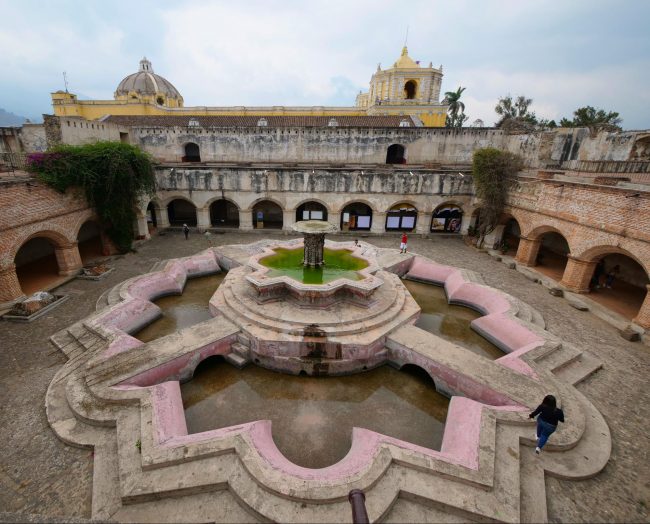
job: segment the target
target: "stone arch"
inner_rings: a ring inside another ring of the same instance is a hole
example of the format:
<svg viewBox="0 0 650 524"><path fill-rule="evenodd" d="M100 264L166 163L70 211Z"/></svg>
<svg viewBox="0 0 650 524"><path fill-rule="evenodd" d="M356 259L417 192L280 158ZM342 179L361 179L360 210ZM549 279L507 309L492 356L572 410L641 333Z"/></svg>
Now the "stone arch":
<svg viewBox="0 0 650 524"><path fill-rule="evenodd" d="M24 244L33 239L39 237L46 238L57 248L66 248L74 241L61 232L53 229L48 229L46 230L40 230L24 236L18 239L14 242L12 247L9 251L12 261L16 256L18 251Z"/></svg>
<svg viewBox="0 0 650 524"><path fill-rule="evenodd" d="M340 225L342 231L370 231L372 225L373 213L372 206L368 203L359 200L355 200L345 204L341 210Z"/></svg>
<svg viewBox="0 0 650 524"><path fill-rule="evenodd" d="M169 200L166 205L169 223L171 226L179 226L186 224L189 226L197 226L197 207L195 203L186 198L181 197L177 197Z"/></svg>
<svg viewBox="0 0 650 524"><path fill-rule="evenodd" d="M200 149L199 145L194 142L188 142L183 145L183 150L184 154L182 158L182 162L201 162Z"/></svg>
<svg viewBox="0 0 650 524"><path fill-rule="evenodd" d="M464 214L463 204L453 201L447 201L438 205L432 212L431 216L430 231L432 232L447 233L460 233Z"/></svg>
<svg viewBox="0 0 650 524"><path fill-rule="evenodd" d="M401 231L410 232L415 230L417 222L418 210L415 205L407 201L402 201L404 202L394 204L386 212L385 231Z"/></svg>
<svg viewBox="0 0 650 524"><path fill-rule="evenodd" d="M516 254L520 241L522 228L520 220L511 214L507 212L500 217L499 225L503 227L503 230L501 236L501 251L505 254L513 255Z"/></svg>
<svg viewBox="0 0 650 524"><path fill-rule="evenodd" d="M316 197L310 197L302 200L297 203L295 207L296 210L302 205L309 202L316 202L324 206L328 212L328 213L332 212L332 210L329 205L326 201Z"/></svg>
<svg viewBox="0 0 650 524"><path fill-rule="evenodd" d="M269 201L274 203L278 205L282 210L284 210L284 206L282 202L274 197L269 196L267 197L261 197L251 202L247 210L248 211L252 211L252 210L255 206L261 202L265 201Z"/></svg>
<svg viewBox="0 0 650 524"><path fill-rule="evenodd" d="M252 206L252 221L254 229L282 229L283 225L283 207L277 202L272 199L264 198L256 201Z"/></svg>
<svg viewBox="0 0 650 524"><path fill-rule="evenodd" d="M328 217L328 210L325 204L316 200L310 199L300 204L296 209L296 222L304 220L320 220L327 221Z"/></svg>
<svg viewBox="0 0 650 524"><path fill-rule="evenodd" d="M406 164L406 147L401 144L391 144L387 149L386 164Z"/></svg>
<svg viewBox="0 0 650 524"><path fill-rule="evenodd" d="M210 217L210 222L213 227L221 227L238 228L240 223L239 216L240 208L232 199L220 198L216 199L212 199L206 206L209 211Z"/></svg>
<svg viewBox="0 0 650 524"><path fill-rule="evenodd" d="M418 378L424 382L429 382L437 391L437 388L434 377L424 368L416 364L410 363L406 363L399 368L399 371L407 373L412 376Z"/></svg>
<svg viewBox="0 0 650 524"><path fill-rule="evenodd" d="M541 225L534 228L526 238L534 243L537 253L532 253L531 256L532 265L536 267L538 271L558 281L562 280L569 256L571 256L571 245L567 237L559 230L553 226L549 225Z"/></svg>

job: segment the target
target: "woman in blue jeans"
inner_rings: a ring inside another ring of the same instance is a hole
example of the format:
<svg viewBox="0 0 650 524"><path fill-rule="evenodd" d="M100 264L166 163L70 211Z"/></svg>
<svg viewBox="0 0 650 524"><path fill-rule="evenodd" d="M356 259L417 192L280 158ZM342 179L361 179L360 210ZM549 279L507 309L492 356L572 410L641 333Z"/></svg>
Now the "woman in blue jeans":
<svg viewBox="0 0 650 524"><path fill-rule="evenodd" d="M537 444L535 451L538 455L550 436L557 428L558 422L564 422L564 414L562 410L556 407L556 398L552 395L547 395L542 402L529 416L530 419L538 415L536 432Z"/></svg>

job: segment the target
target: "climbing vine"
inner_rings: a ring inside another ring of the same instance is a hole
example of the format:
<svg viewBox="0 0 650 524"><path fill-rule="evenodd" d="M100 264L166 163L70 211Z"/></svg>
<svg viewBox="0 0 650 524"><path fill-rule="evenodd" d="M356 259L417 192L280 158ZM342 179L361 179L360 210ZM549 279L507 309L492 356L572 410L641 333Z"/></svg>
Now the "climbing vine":
<svg viewBox="0 0 650 524"><path fill-rule="evenodd" d="M107 233L121 251L129 251L133 237L133 225L136 218L136 207L141 196L154 194L155 188L155 179L150 156L135 146L119 142L99 142L78 146L64 145L58 146L44 153L31 154L28 158L28 168L44 182L60 192L65 192L69 187L81 191L107 227Z"/></svg>
<svg viewBox="0 0 650 524"><path fill-rule="evenodd" d="M516 182L516 174L523 168L522 158L510 152L503 151L493 148L485 148L474 151L472 173L476 195L481 199L480 212L480 222L478 226L479 246L482 244L483 240L497 225L507 200L508 192Z"/></svg>

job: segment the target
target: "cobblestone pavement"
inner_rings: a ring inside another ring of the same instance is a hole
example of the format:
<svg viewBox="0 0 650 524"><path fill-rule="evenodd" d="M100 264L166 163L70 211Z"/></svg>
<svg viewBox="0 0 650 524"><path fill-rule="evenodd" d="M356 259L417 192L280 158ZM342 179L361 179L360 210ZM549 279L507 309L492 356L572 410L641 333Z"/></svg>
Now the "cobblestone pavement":
<svg viewBox="0 0 650 524"><path fill-rule="evenodd" d="M50 335L93 312L96 301L105 290L134 275L149 271L153 264L164 259L188 255L212 245L251 242L261 238L260 234L238 232L211 236L193 235L185 242L180 232L171 232L139 245L136 253L113 257L110 263L117 269L103 282L73 280L59 289L72 296L68 301L31 324L0 323L0 406L2 423L0 427L0 511L82 518L90 517L92 477L92 451L70 447L59 441L46 423L44 397L50 380L66 359L47 341ZM459 239L434 238L430 239L410 238L409 249L440 262L470 269L480 273L489 285L502 289L536 307L547 321L548 330L601 358L605 367L577 387L603 412L612 432L613 446L611 459L604 471L595 478L578 482L546 478L549 519L555 522L648 522L650 470L648 421L650 417L647 387L650 374L650 348L623 340L615 329L589 313L577 311L562 299L551 296L546 288L531 282L519 273L466 245ZM399 247L398 235L365 239L381 247ZM287 239L285 235L276 232L265 237Z"/></svg>

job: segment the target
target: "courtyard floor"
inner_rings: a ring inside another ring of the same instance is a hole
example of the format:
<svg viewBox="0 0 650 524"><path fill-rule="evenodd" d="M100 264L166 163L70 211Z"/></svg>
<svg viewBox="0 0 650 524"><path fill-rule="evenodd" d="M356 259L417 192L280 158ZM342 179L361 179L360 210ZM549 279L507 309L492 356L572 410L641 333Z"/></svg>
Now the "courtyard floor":
<svg viewBox="0 0 650 524"><path fill-rule="evenodd" d="M2 423L0 427L0 521L26 514L70 518L90 518L93 463L92 451L70 447L58 440L47 424L44 406L45 393L52 378L66 358L49 343L50 336L94 311L96 301L104 291L134 275L147 272L157 261L188 255L212 245L254 242L263 237L259 234L236 232L206 237L193 233L186 242L180 232L170 232L139 245L136 253L114 257L109 262L116 270L103 281L72 280L58 290L72 296L68 301L31 324L0 323L0 406ZM650 522L650 449L648 377L650 373L650 347L621 339L618 331L590 313L577 311L564 300L550 295L548 290L485 254L467 246L458 238L409 238L409 249L441 263L467 268L480 273L488 284L507 292L537 308L545 318L548 330L600 358L604 365L602 370L578 385L578 389L588 397L604 416L612 432L612 456L605 470L593 479L575 482L546 477L548 512L551 522ZM399 236L376 237L365 239L381 247L399 247ZM264 237L287 239L285 235L275 232Z"/></svg>

